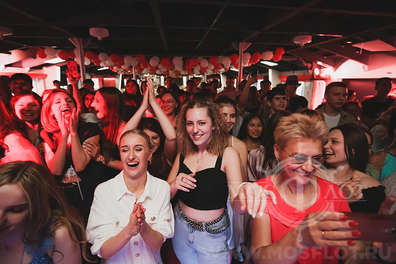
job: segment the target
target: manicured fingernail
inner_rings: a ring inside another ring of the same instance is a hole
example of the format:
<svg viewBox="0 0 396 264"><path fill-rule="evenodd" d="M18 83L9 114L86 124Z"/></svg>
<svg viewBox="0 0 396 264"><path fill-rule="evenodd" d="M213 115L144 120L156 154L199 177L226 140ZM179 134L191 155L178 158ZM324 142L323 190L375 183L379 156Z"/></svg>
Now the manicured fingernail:
<svg viewBox="0 0 396 264"><path fill-rule="evenodd" d="M358 227L359 225L359 223L355 221L350 221L349 224L350 227Z"/></svg>
<svg viewBox="0 0 396 264"><path fill-rule="evenodd" d="M360 237L361 236L361 232L356 230L352 231L352 236L356 237Z"/></svg>
<svg viewBox="0 0 396 264"><path fill-rule="evenodd" d="M350 240L347 242L349 246L352 246L356 244L356 242Z"/></svg>

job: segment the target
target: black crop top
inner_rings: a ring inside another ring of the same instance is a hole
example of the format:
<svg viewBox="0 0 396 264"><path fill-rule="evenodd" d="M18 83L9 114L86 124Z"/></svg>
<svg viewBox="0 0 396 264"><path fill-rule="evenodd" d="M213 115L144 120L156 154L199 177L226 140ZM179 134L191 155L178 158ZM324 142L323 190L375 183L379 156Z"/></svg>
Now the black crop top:
<svg viewBox="0 0 396 264"><path fill-rule="evenodd" d="M216 209L225 208L228 196L228 188L226 174L221 169L222 158L219 156L216 161L215 167L201 170L195 173L196 184L196 188L186 192L178 190L176 198L181 200L183 203L192 208L200 210L212 210ZM180 154L180 160L178 173L182 173L191 174L192 172L184 163L184 156Z"/></svg>

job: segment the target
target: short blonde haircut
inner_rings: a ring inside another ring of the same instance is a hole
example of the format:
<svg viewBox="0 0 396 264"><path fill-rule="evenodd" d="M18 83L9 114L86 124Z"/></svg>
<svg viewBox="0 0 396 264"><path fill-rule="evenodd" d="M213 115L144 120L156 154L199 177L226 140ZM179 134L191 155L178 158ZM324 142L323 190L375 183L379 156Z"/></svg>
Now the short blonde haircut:
<svg viewBox="0 0 396 264"><path fill-rule="evenodd" d="M328 128L325 123L317 118L313 118L299 113L295 113L289 116L282 117L279 122L275 129L274 134L275 144L277 144L280 148L284 148L288 140L295 138L305 138L314 140L318 140L324 142L328 133Z"/></svg>

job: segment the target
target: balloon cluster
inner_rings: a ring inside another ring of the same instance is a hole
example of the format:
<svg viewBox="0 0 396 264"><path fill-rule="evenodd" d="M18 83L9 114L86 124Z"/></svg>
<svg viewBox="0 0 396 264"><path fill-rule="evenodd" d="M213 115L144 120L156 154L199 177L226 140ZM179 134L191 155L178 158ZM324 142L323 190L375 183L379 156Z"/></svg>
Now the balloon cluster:
<svg viewBox="0 0 396 264"><path fill-rule="evenodd" d="M109 54L103 52L97 53L90 50L86 50L84 58L84 64L89 66L92 62L95 66L108 67L114 72L130 74L134 72L139 75L147 73L175 77L182 75L205 74L221 73L227 71L232 67L239 68L239 54L232 54L229 56L212 56L208 58L200 57L196 57L184 58L180 56L176 56L171 58L154 56L147 58L142 53L134 56L129 55ZM278 48L274 51L255 52L251 54L248 52L243 53L241 61L244 67L250 66L255 64L262 60L269 60L280 61L285 51L283 48ZM52 57L56 56L64 60L74 60L79 62L80 58L76 57L77 52L74 50L56 50L51 47L38 48L36 55L40 58Z"/></svg>

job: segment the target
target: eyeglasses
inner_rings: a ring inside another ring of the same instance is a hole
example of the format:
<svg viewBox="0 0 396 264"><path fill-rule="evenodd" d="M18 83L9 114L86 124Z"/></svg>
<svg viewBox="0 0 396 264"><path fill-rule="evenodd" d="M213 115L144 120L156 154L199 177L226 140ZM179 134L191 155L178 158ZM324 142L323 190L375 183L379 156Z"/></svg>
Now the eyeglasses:
<svg viewBox="0 0 396 264"><path fill-rule="evenodd" d="M325 155L318 155L311 157L308 156L304 154L292 154L288 157L291 158L293 163L301 165L305 163L310 159L311 161L312 166L317 167L321 167L323 162L325 158Z"/></svg>

